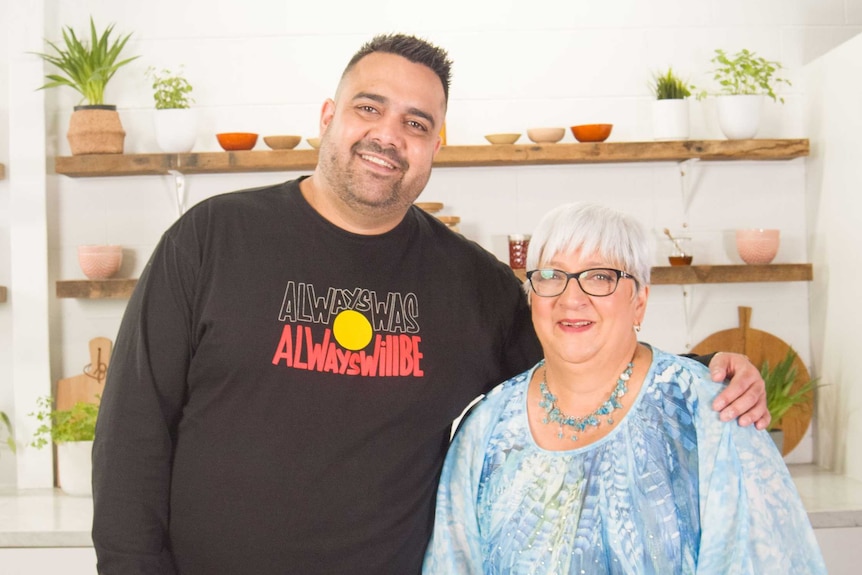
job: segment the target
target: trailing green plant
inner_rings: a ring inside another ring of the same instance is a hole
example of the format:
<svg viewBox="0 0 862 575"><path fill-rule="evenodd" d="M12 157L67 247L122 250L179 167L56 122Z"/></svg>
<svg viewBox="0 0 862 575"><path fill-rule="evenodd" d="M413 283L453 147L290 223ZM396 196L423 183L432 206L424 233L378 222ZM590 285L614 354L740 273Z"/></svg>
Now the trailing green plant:
<svg viewBox="0 0 862 575"><path fill-rule="evenodd" d="M182 68L174 74L168 69L157 70L152 66L147 69L146 74L152 81L153 95L156 109L182 109L189 108L194 101L189 94L194 90L182 73Z"/></svg>
<svg viewBox="0 0 862 575"><path fill-rule="evenodd" d="M782 69L780 62L767 60L746 49L742 50L731 56L721 49L715 49L716 55L710 60L715 66L713 79L719 83L719 94L736 95L748 95L763 94L768 96L775 101L785 102L783 98L776 96L774 86L781 84L791 85L791 81L777 76L778 70ZM706 90L698 94L699 99L706 96Z"/></svg>
<svg viewBox="0 0 862 575"><path fill-rule="evenodd" d="M6 412L0 411L0 423L2 423L1 429L5 429L6 436L5 442L12 452L15 453L16 451L16 445L11 421Z"/></svg>
<svg viewBox="0 0 862 575"><path fill-rule="evenodd" d="M770 430L780 429L782 420L789 410L797 405L807 406L809 395L815 388L819 387L816 379L810 379L794 391L793 387L798 375L798 370L793 364L797 356L793 349L789 349L785 357L772 368L767 360L761 365L760 372L765 384L767 406L771 417Z"/></svg>
<svg viewBox="0 0 862 575"><path fill-rule="evenodd" d="M88 42L85 37L79 38L71 27L63 28L63 46L46 41L56 54L34 53L58 69L64 74L49 74L45 76L49 81L38 89L45 89L60 86L68 86L79 92L89 105L104 105L104 93L106 86L117 70L140 56L136 56L120 60L120 56L132 33L112 40L111 36L115 24L110 25L99 35L91 16L90 21L90 37Z"/></svg>
<svg viewBox="0 0 862 575"><path fill-rule="evenodd" d="M31 445L37 448L43 447L51 442L58 443L81 441L93 441L95 434L95 429L99 408L98 404L79 402L67 410L54 410L52 399L48 397L39 397L37 401L38 407L37 411L28 415L34 416L40 424L36 430Z"/></svg>
<svg viewBox="0 0 862 575"><path fill-rule="evenodd" d="M685 99L691 95L691 91L694 87L686 84L686 82L673 73L672 68L668 68L667 72L663 73L655 73L653 76L652 90L657 100L674 99Z"/></svg>

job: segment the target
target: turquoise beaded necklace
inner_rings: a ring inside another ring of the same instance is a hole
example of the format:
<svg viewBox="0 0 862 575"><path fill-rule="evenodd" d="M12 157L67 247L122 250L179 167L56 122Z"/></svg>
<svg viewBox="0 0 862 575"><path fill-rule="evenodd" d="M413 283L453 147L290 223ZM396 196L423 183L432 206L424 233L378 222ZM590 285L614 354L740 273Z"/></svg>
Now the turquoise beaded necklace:
<svg viewBox="0 0 862 575"><path fill-rule="evenodd" d="M612 412L623 407L619 400L623 397L628 390L626 384L629 380L633 370L634 355L632 359L628 364L626 368L620 375L615 386L608 399L594 411L582 417L576 417L567 415L560 410L556 404L558 398L550 392L546 379L547 368L543 366L543 377L540 387L542 398L538 405L545 410L546 414L542 420L543 424L557 423L559 427L558 438L562 439L564 435L563 427L570 427L579 433L585 431L588 426L597 427L601 424L600 417L607 415L606 423L613 425ZM570 436L572 441L577 441L578 437L575 433Z"/></svg>

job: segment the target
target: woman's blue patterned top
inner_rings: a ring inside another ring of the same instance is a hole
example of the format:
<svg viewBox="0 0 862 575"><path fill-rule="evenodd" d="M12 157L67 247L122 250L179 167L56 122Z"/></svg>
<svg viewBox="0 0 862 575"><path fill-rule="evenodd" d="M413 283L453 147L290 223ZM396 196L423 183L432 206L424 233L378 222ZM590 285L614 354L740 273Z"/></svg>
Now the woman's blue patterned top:
<svg viewBox="0 0 862 575"><path fill-rule="evenodd" d="M675 573L742 574L798 574L826 572L811 526L782 458L766 432L721 422L710 404L722 386L711 381L707 368L696 362L654 349L652 366L630 411L605 438L587 446L566 451L548 451L537 446L527 426L526 393L534 368L498 386L469 414L451 445L441 476L433 535L422 572L436 575L504 574L671 574Z"/></svg>

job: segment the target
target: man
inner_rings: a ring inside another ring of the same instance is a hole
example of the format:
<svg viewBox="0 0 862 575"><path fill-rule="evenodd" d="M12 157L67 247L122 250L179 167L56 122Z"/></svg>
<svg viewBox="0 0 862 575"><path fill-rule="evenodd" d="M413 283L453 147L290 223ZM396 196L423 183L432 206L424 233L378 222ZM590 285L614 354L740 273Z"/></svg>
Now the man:
<svg viewBox="0 0 862 575"><path fill-rule="evenodd" d="M505 264L412 206L428 181L447 107L450 63L445 52L416 38L394 35L373 38L348 63L335 95L322 108L320 160L312 176L274 186L213 197L192 208L164 234L141 277L121 325L102 402L94 453L94 539L101 573L216 574L418 574L431 528L435 491L452 421L475 396L535 363L541 355L520 284ZM716 378L737 372L722 401L728 402L749 388L722 417L745 413L740 423L768 423L758 371L741 356L720 354L714 364Z"/></svg>

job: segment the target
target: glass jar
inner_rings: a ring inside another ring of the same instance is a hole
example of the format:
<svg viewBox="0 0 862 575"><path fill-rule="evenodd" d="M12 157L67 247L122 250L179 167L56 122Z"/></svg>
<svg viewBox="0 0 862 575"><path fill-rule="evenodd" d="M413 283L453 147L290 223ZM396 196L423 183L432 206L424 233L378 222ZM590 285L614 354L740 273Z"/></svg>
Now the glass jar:
<svg viewBox="0 0 862 575"><path fill-rule="evenodd" d="M508 236L509 254L509 264L512 269L525 269L527 253L531 236L527 234L512 234Z"/></svg>

